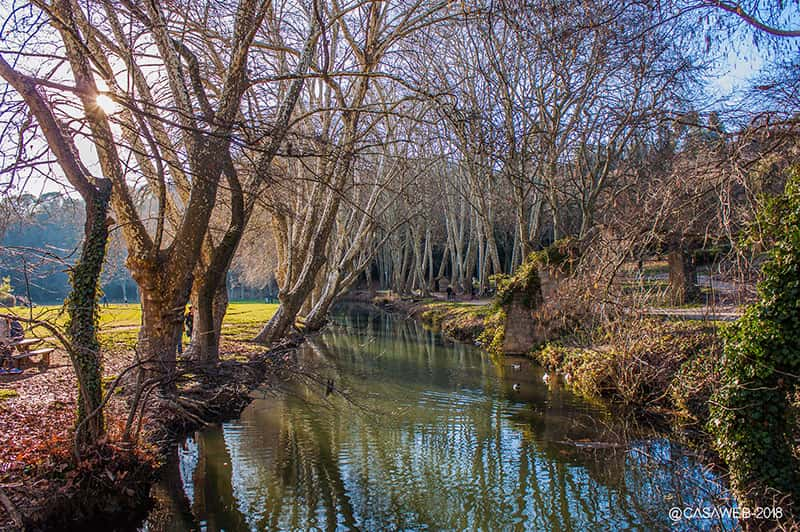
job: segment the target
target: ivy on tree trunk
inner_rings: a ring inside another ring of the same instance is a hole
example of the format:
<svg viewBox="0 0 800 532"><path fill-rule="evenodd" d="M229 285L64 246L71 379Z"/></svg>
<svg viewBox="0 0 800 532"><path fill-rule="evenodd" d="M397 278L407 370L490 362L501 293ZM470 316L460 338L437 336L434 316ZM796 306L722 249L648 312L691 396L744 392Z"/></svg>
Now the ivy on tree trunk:
<svg viewBox="0 0 800 532"><path fill-rule="evenodd" d="M84 237L80 258L69 273L72 287L66 303L68 316L67 335L71 345L70 354L78 382L79 396L77 421L79 429L77 440L80 445L86 445L99 440L105 434L104 419L101 407L102 401L102 365L97 334L99 313L100 277L105 256L108 234L107 218L111 193L111 182L103 179L98 185L96 194L87 204Z"/></svg>

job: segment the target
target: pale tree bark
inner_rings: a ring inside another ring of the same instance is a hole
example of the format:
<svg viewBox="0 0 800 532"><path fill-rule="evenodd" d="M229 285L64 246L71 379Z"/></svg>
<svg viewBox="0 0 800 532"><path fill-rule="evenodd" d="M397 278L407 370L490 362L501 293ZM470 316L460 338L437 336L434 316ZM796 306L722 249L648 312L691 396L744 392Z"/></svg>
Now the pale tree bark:
<svg viewBox="0 0 800 532"><path fill-rule="evenodd" d="M315 86L309 97L316 98L320 93L323 102L328 104L318 119L322 125L321 142L312 143L320 153L317 157L315 181L302 201L302 209L296 209L283 236L287 240L277 245L286 250L279 296L281 308L256 337L256 341L270 343L280 339L294 323L298 314L314 287L315 281L326 261L325 254L341 202L341 191L350 178L359 143L365 134L381 117L365 117L361 107L370 105L369 98L371 78L387 51L400 39L431 23L447 4L442 2L427 6L416 4L399 8L406 10L392 14L380 4L375 3L341 6L334 0L329 18L334 21L330 39L322 49L320 63L325 71L341 52L353 56L352 70L356 75L339 79L335 76L324 76L322 86Z"/></svg>
<svg viewBox="0 0 800 532"><path fill-rule="evenodd" d="M330 308L337 298L343 295L371 265L376 253L404 221L397 223L392 227L385 228L382 239L377 237L377 226L378 208L397 199L395 194L391 199L384 200L387 190L395 185L398 176L403 170L404 166L399 160L403 153L389 153L390 139L386 139L384 153L378 156L374 175L370 170L363 175L364 185L356 187L356 195L350 198L346 209L347 213L337 220L336 238L329 246L326 271L319 286L320 290L305 318L305 331L316 331L325 325ZM371 186L367 185L370 181L374 182Z"/></svg>

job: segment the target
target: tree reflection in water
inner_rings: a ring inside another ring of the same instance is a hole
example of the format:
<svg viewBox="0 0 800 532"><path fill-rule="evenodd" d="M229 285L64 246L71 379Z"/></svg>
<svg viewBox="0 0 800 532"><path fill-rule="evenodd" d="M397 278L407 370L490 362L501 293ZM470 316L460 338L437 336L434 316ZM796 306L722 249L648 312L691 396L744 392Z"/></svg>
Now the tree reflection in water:
<svg viewBox="0 0 800 532"><path fill-rule="evenodd" d="M409 529L493 530L510 529L557 530L669 528L668 509L673 506L725 505L726 489L678 445L651 431L628 425L553 383L543 384L541 370L524 360L495 360L468 345L450 343L415 321L351 308L338 314L336 324L319 337L311 338L299 355L305 369L320 375L315 382L298 380L284 384L276 397L254 401L237 421L199 432L179 450L175 477L162 484L161 491L172 493L173 502L165 506L180 515L165 529L154 522L160 513L151 514L148 530L187 530L198 526L207 530L361 529L366 530ZM331 377L348 400L336 393L326 398L323 383ZM692 522L692 526L732 528L736 524ZM196 524L185 518L180 502L190 505Z"/></svg>

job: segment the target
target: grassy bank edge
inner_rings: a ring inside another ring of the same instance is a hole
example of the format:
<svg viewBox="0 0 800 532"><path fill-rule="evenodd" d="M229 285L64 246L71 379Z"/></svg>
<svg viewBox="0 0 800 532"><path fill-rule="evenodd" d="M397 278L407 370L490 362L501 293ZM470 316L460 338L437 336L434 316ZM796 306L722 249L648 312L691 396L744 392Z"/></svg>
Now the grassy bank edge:
<svg viewBox="0 0 800 532"><path fill-rule="evenodd" d="M588 335L557 338L540 345L533 345L526 355L551 372L560 376L560 381L575 393L591 401L599 400L644 418L660 417L686 436L688 441L705 451L710 451L710 444L703 428L708 420L708 400L720 383L721 373L722 341L719 335L722 322L691 320L672 320L659 317L639 317L604 328ZM502 354L505 314L495 306L427 299L411 301L388 296L379 296L373 301L377 305L411 315L453 340L475 344L495 355Z"/></svg>

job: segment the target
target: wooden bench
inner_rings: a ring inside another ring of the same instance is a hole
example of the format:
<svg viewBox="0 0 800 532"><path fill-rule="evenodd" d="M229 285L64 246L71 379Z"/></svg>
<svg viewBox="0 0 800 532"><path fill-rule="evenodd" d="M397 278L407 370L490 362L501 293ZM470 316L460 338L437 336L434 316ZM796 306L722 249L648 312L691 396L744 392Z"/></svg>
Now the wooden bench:
<svg viewBox="0 0 800 532"><path fill-rule="evenodd" d="M32 365L36 365L41 369L45 369L49 366L51 353L55 351L55 348L44 348L31 351L23 351L11 355L11 358L18 368L22 362L26 362ZM31 357L37 357L37 355L41 357L38 363L34 363Z"/></svg>

